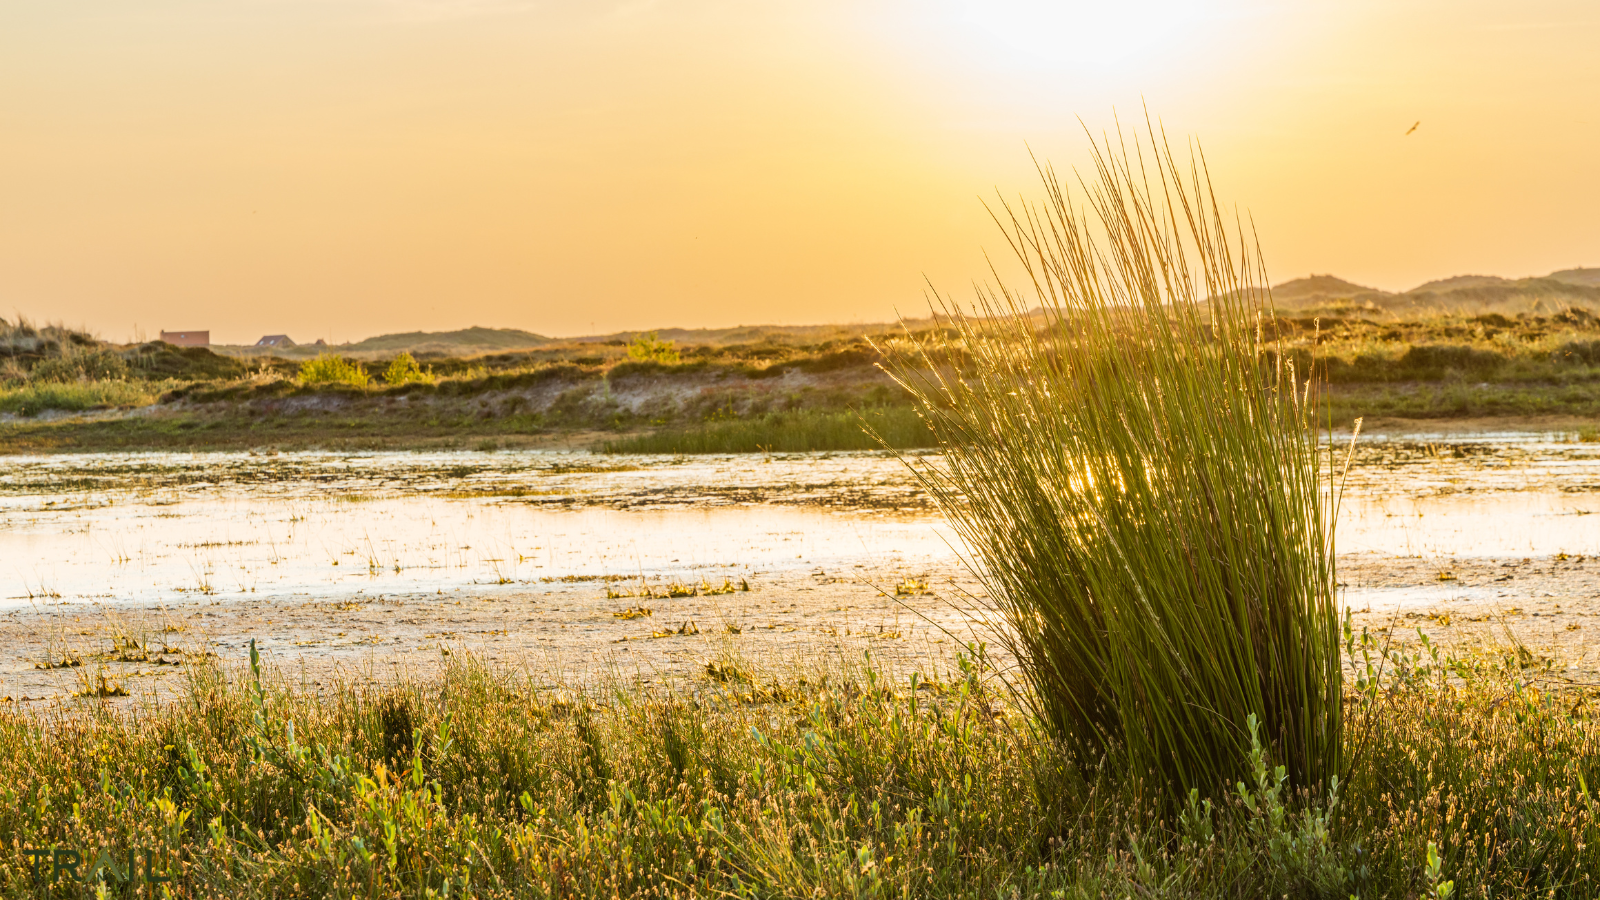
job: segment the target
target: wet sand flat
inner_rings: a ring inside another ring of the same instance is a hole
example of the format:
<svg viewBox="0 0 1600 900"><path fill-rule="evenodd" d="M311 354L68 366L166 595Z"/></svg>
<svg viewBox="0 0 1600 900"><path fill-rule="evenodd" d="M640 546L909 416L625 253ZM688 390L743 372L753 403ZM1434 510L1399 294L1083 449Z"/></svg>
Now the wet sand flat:
<svg viewBox="0 0 1600 900"><path fill-rule="evenodd" d="M354 595L348 599L289 602L187 600L162 606L116 607L101 604L16 610L0 615L0 694L17 702L60 699L91 686L102 673L135 692L169 694L181 686L184 666L205 652L241 664L253 637L268 660L292 676L319 683L338 671L378 679L428 672L447 653L472 651L493 662L543 673L547 683L589 683L613 675L650 680L694 679L708 663L731 653L771 666L815 656L872 654L879 661L906 666L931 657L949 659L971 641L995 642L993 633L970 608L979 586L962 569L799 575L755 581L748 592L684 598L607 598L603 583L588 582L486 595L463 590L431 595ZM1573 680L1600 680L1600 558L1480 558L1451 562L1446 582L1432 560L1351 557L1340 566L1354 623L1409 643L1419 628L1437 642L1467 646L1504 643L1508 632ZM42 662L66 658L79 664L43 670Z"/></svg>
<svg viewBox="0 0 1600 900"><path fill-rule="evenodd" d="M770 664L817 655L848 654L908 665L995 638L972 608L982 590L960 562L958 544L900 461L874 453L692 459L603 457L579 453L389 454L139 454L13 458L0 468L0 695L19 703L49 702L109 682L138 695L171 693L200 654L242 663L252 637L280 671L309 681L425 672L447 653L475 652L491 660L577 683L613 674L655 681L699 677L708 662L732 653ZM1359 446L1340 522L1340 581L1356 625L1470 645L1516 637L1570 678L1600 681L1591 638L1600 620L1600 448L1545 435L1368 436Z"/></svg>

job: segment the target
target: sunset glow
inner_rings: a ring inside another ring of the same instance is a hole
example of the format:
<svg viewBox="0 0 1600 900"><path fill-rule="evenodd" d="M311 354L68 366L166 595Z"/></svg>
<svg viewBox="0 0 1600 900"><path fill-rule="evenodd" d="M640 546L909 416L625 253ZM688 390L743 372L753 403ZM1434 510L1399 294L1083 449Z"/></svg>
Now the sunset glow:
<svg viewBox="0 0 1600 900"><path fill-rule="evenodd" d="M1002 247L979 197L1035 193L1030 151L1064 169L1084 162L1086 138L1152 113L1176 140L1202 140L1220 196L1254 219L1274 281L1323 272L1393 291L1465 272L1520 277L1600 262L1600 53L1600 13L1582 2L1285 2L1149 0L1124 4L1019 0L776 0L756 3L719 0L87 0L78 4L17 0L0 10L0 313L86 325L114 341L176 328L210 329L217 343L252 342L265 332L341 342L385 332L499 325L559 336L651 327L884 320L925 309L925 279L960 296Z"/></svg>

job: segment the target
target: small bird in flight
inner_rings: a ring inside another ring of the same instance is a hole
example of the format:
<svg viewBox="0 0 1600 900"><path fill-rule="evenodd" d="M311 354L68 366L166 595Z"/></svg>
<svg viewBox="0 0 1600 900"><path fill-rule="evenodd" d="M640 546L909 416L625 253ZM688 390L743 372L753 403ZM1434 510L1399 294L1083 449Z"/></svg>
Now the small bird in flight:
<svg viewBox="0 0 1600 900"><path fill-rule="evenodd" d="M1407 136L1416 131L1420 124L1420 119L1410 127L1405 134Z"/></svg>

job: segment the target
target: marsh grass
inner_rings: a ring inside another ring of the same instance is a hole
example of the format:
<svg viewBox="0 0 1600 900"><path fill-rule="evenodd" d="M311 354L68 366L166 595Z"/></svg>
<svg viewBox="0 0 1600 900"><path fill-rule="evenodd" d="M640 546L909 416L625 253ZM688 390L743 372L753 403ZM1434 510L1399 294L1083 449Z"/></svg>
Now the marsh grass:
<svg viewBox="0 0 1600 900"><path fill-rule="evenodd" d="M84 381L49 381L39 380L0 386L0 411L26 417L36 415L46 410L77 412L101 409L126 409L153 405L167 391L179 386L181 382L167 381L118 380Z"/></svg>
<svg viewBox="0 0 1600 900"><path fill-rule="evenodd" d="M30 369L29 376L34 381L68 382L73 381L112 381L124 379L129 373L129 367L121 354L109 347L74 347L69 345L56 354L40 360Z"/></svg>
<svg viewBox="0 0 1600 900"><path fill-rule="evenodd" d="M1358 673L1345 726L1358 750L1336 798L1292 789L1264 746L1246 735L1237 785L1168 815L1157 780L1064 750L976 655L897 674L857 658L768 671L725 649L693 680L648 688L622 679L579 687L452 652L437 675L377 683L358 672L314 686L265 664L227 669L202 660L186 667L186 688L170 702L103 703L127 684L88 675L89 698L37 711L0 704L0 894L35 896L26 849L152 853L174 896L287 897L728 897L1319 898L1428 896L1430 883L1454 881L1457 897L1592 897L1600 861L1600 825L1587 785L1600 783L1600 739L1589 689L1561 683L1508 650L1463 659L1434 655L1430 647L1382 652L1369 636L1352 638ZM49 896L91 897L95 885L56 883Z"/></svg>
<svg viewBox="0 0 1600 900"><path fill-rule="evenodd" d="M1527 384L1454 383L1436 384L1345 384L1329 388L1328 397L1333 421L1345 428L1356 418L1388 417L1419 420L1443 420L1486 417L1558 417L1591 418L1600 417L1600 383L1583 383L1531 385Z"/></svg>
<svg viewBox="0 0 1600 900"><path fill-rule="evenodd" d="M1143 157L1109 143L1095 152L1096 177L1081 210L1051 169L1043 168L1044 202L1001 209L997 220L1032 284L1028 295L1005 288L981 292L974 315L943 303L965 361L950 366L945 348L922 340L893 358L890 371L913 397L945 452L943 466L912 460L912 466L966 543L1028 688L1026 696L1060 739L1091 757L1116 753L1135 771L1153 773L1177 798L1236 780L1249 747L1252 716L1294 789L1326 791L1339 771L1341 719L1329 466L1320 454L1314 420L1316 382L1290 362L1267 366L1260 324L1272 309L1257 262L1225 219L1197 160L1183 167L1153 131Z"/></svg>
<svg viewBox="0 0 1600 900"><path fill-rule="evenodd" d="M9 358L27 360L32 362L95 348L100 343L93 335L84 330L70 328L59 322L42 325L37 325L26 317L19 315L14 323L0 317L0 352Z"/></svg>

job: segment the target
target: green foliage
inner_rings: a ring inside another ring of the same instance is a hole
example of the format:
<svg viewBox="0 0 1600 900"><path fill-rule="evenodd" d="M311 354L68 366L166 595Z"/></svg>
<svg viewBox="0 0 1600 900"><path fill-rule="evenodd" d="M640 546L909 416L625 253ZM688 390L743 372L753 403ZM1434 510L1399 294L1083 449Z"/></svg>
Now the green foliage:
<svg viewBox="0 0 1600 900"><path fill-rule="evenodd" d="M1309 804L1297 815L1290 808L1285 792L1288 776L1286 768L1280 764L1269 773L1266 752L1260 741L1258 721L1252 713L1247 720L1251 745L1249 760L1254 779L1252 788L1242 781L1236 783L1235 790L1245 813L1245 827L1262 852L1263 862L1281 880L1308 888L1318 894L1336 894L1348 881L1350 876L1339 857L1331 829L1332 818L1338 804L1338 775L1331 776L1327 805ZM1188 808L1192 811L1199 792L1191 788Z"/></svg>
<svg viewBox="0 0 1600 900"><path fill-rule="evenodd" d="M302 363L299 372L299 380L305 384L342 384L360 387L368 385L369 377L363 366L336 355L320 355Z"/></svg>
<svg viewBox="0 0 1600 900"><path fill-rule="evenodd" d="M288 410L277 399L319 386L295 379L301 358L250 357L246 362L202 348L176 347L157 341L117 349L79 330L0 321L0 403L6 411L110 409L157 404L156 414L112 422L110 418L0 422L0 449L135 449L274 446L420 447L469 438L530 442L562 432L660 430L635 445L650 452L872 449L849 409L869 409L897 424L868 423L897 448L918 448L932 445L904 391L882 384L881 353L859 337L874 333L886 353L911 340L869 326L821 327L805 335L727 340L682 347L678 363L628 359L626 341L551 343L532 349L466 358L435 358L421 371L434 379L395 386L409 401L399 405L387 390L356 395L334 380L328 407L340 410L337 423ZM1600 418L1600 321L1566 312L1554 315L1434 316L1413 320L1264 316L1261 369L1269 375L1290 364L1301 374L1314 364L1331 385L1325 395L1336 424L1347 425L1360 416L1429 419L1472 417ZM924 341L932 363L960 369L973 361L956 328L915 323L912 337ZM115 356L126 361L125 377L163 383L144 386L86 386L96 375L119 378ZM739 410L750 423L708 417L716 409ZM103 360L100 366L67 361L78 354ZM381 377L392 358L386 354L373 374ZM1037 312L1030 320L1037 330L1048 324ZM633 447L624 439L609 442L618 450Z"/></svg>
<svg viewBox="0 0 1600 900"><path fill-rule="evenodd" d="M600 449L609 453L644 453L667 454L831 451L873 450L888 446L899 450L932 447L934 437L914 409L906 407L886 407L851 411L811 410L769 413L737 418L718 418L696 427L663 429L654 433L605 442Z"/></svg>
<svg viewBox="0 0 1600 900"><path fill-rule="evenodd" d="M90 381L116 380L127 377L128 366L121 354L107 347L97 347L74 350L44 358L35 364L30 373L31 380L45 382Z"/></svg>
<svg viewBox="0 0 1600 900"><path fill-rule="evenodd" d="M939 347L920 341L891 362L891 372L915 398L945 451L945 464L913 466L972 552L1040 716L1063 741L1090 756L1119 755L1136 771L1155 773L1174 805L1193 788L1208 796L1238 778L1249 749L1247 722L1254 716L1295 789L1326 790L1340 763L1341 711L1329 478L1314 428L1312 388L1291 363L1263 371L1258 326L1270 303L1248 250L1229 243L1227 223L1198 167L1182 166L1152 137L1152 172L1167 193L1150 195L1140 169L1108 148L1095 154L1099 180L1089 186L1095 222L1085 220L1047 169L1043 204L1010 211L1006 235L1038 294L982 291L976 316L945 305L968 361L958 369L939 366Z"/></svg>
<svg viewBox="0 0 1600 900"><path fill-rule="evenodd" d="M432 680L395 684L348 683L322 691L273 673L254 652L243 672L192 663L182 696L126 714L92 707L52 710L0 705L0 895L39 896L24 850L57 847L153 854L178 896L284 897L591 896L1170 898L1549 897L1570 900L1595 896L1600 860L1600 819L1584 785L1600 776L1600 728L1587 711L1585 688L1551 686L1534 699L1531 677L1514 659L1442 660L1423 654L1387 653L1374 670L1385 677L1352 695L1351 739L1364 742L1334 800L1293 794L1259 740L1240 762L1250 778L1214 805L1197 799L1173 819L1140 773L1068 757L998 682L980 652L933 676L894 677L869 665L807 670L781 680L735 660L685 693L609 684L590 693L541 689L547 677L491 669L469 654L452 654ZM94 896L93 885L56 885L50 896Z"/></svg>
<svg viewBox="0 0 1600 900"><path fill-rule="evenodd" d="M418 382L431 383L434 379L431 368L424 372L409 352L402 352L393 359L387 367L383 375L383 379L387 384L396 385Z"/></svg>
<svg viewBox="0 0 1600 900"><path fill-rule="evenodd" d="M647 361L665 364L677 364L680 360L680 354L673 341L661 341L656 330L639 334L627 345L628 358L638 361Z"/></svg>
<svg viewBox="0 0 1600 900"><path fill-rule="evenodd" d="M1427 843L1425 870L1425 875L1427 886L1427 897L1431 900L1450 900L1454 895L1454 881L1442 879L1442 860L1438 852L1437 846L1432 840Z"/></svg>
<svg viewBox="0 0 1600 900"><path fill-rule="evenodd" d="M177 386L177 382L152 382L136 380L111 381L49 381L27 382L9 387L0 387L0 411L23 416L33 416L48 409L75 412L100 409L133 408L151 405L165 392Z"/></svg>
<svg viewBox="0 0 1600 900"><path fill-rule="evenodd" d="M1280 352L1293 359L1302 372L1315 356L1329 383L1337 385L1408 384L1433 382L1539 386L1594 381L1600 377L1600 340L1595 340L1599 320L1570 310L1553 316L1425 316L1401 320L1372 321L1356 318L1275 317L1263 320L1263 328L1279 345L1268 358Z"/></svg>
<svg viewBox="0 0 1600 900"><path fill-rule="evenodd" d="M1469 417L1496 417L1557 416L1600 417L1600 383L1584 383L1535 385L1523 384L1481 384L1459 383L1409 385L1343 385L1329 392L1328 398L1334 422L1348 426L1355 418L1380 416L1430 420Z"/></svg>
<svg viewBox="0 0 1600 900"><path fill-rule="evenodd" d="M1359 879L1371 885L1404 884L1429 897L1589 897L1599 895L1600 847L1593 843L1600 830L1600 809L1589 787L1600 782L1600 729L1589 711L1598 694L1572 685L1518 642L1489 653L1460 656L1447 653L1420 631L1409 646L1382 634L1354 633L1347 618L1344 637L1355 674L1348 729L1354 763L1350 779L1342 785L1341 813L1351 832L1348 842L1362 851Z"/></svg>

